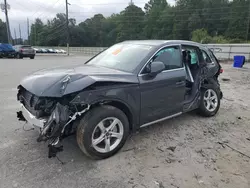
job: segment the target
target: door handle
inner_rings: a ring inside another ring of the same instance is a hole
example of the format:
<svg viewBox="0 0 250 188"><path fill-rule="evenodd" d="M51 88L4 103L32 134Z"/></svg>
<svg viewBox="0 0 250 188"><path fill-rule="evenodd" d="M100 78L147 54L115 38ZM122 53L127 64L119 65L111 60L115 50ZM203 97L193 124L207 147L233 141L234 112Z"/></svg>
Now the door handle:
<svg viewBox="0 0 250 188"><path fill-rule="evenodd" d="M186 82L184 81L180 81L176 82L176 85L182 85Z"/></svg>

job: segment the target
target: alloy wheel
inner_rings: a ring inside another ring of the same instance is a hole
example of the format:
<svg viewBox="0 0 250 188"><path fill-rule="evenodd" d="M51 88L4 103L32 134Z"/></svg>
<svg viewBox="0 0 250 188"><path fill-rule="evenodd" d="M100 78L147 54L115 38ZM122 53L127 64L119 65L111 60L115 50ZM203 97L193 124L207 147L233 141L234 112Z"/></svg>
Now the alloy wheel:
<svg viewBox="0 0 250 188"><path fill-rule="evenodd" d="M113 151L120 143L123 137L124 132L124 128L122 123L118 118L112 117L108 117L99 122L96 126L92 134L92 145L95 150L101 153L107 153Z"/></svg>
<svg viewBox="0 0 250 188"><path fill-rule="evenodd" d="M208 111L213 112L215 109L216 111L216 109L218 105L218 97L215 91L211 89L209 89L205 92L204 97L204 103L205 107Z"/></svg>

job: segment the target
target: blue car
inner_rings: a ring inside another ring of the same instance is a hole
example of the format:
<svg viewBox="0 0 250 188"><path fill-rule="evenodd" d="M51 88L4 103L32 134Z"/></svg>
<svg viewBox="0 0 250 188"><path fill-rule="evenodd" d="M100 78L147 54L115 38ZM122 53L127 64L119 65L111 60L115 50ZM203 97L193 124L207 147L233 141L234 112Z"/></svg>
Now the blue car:
<svg viewBox="0 0 250 188"><path fill-rule="evenodd" d="M17 54L14 48L13 48L11 44L4 43L0 43L0 58L6 57L7 58L15 58Z"/></svg>

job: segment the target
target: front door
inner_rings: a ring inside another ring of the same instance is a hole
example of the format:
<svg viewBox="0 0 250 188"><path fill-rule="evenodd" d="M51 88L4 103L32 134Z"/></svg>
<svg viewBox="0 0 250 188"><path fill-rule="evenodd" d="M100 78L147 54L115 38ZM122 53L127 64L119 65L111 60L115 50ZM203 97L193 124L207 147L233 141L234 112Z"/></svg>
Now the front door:
<svg viewBox="0 0 250 188"><path fill-rule="evenodd" d="M185 70L183 66L181 53L180 46L169 46L158 51L158 52L150 61L146 66L139 77L141 98L141 115L140 119L141 121L141 125L147 123L176 114L182 111L182 106L184 101L185 89L185 83L186 74ZM162 61L165 65L165 70L154 77L147 76L150 71L150 62L154 61Z"/></svg>

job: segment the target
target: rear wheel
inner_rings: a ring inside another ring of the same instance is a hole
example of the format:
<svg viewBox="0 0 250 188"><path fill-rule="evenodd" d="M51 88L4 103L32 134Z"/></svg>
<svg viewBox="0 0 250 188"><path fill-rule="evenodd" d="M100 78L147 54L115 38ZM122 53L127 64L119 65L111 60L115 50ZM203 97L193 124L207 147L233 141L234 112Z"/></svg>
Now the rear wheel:
<svg viewBox="0 0 250 188"><path fill-rule="evenodd" d="M30 59L34 59L34 56L31 56Z"/></svg>
<svg viewBox="0 0 250 188"><path fill-rule="evenodd" d="M95 108L91 110L83 117L78 126L77 131L77 141L80 148L86 155L94 159L102 159L110 157L120 150L125 143L129 133L129 123L127 118L125 114L119 109L112 106L101 106Z"/></svg>
<svg viewBox="0 0 250 188"><path fill-rule="evenodd" d="M209 117L216 115L220 107L220 92L218 88L217 89L214 85L210 85L205 88L207 89L203 89L201 95L201 100L200 105L198 109L198 113L202 115L202 116Z"/></svg>

